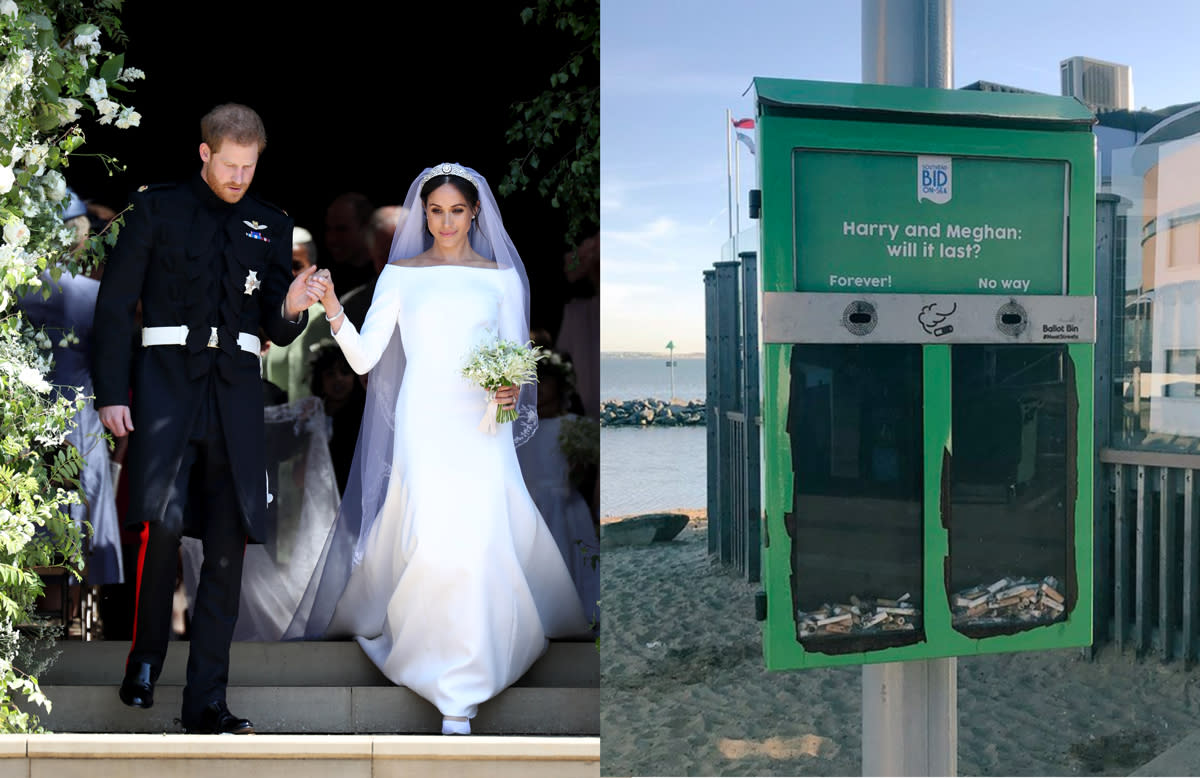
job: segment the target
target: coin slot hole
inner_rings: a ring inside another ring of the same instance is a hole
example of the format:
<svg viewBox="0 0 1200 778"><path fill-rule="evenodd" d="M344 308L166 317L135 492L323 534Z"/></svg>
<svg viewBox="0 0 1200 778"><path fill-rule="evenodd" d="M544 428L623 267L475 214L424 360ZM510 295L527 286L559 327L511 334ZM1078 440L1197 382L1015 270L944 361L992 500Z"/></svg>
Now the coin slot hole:
<svg viewBox="0 0 1200 778"><path fill-rule="evenodd" d="M849 314L848 318L851 323L858 324L866 324L871 322L873 318L872 313L857 312Z"/></svg>
<svg viewBox="0 0 1200 778"><path fill-rule="evenodd" d="M1016 325L1021 323L1023 317L1019 314L1013 313L1006 313L1001 315L1001 323L1009 325Z"/></svg>

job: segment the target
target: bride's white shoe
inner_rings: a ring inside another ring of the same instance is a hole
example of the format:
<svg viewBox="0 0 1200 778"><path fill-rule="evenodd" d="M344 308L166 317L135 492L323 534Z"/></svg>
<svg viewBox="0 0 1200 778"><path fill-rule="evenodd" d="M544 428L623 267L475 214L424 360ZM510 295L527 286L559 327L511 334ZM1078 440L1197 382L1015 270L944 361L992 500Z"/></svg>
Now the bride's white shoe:
<svg viewBox="0 0 1200 778"><path fill-rule="evenodd" d="M442 735L469 735L471 732L470 723L468 719L457 720L444 716L442 726Z"/></svg>

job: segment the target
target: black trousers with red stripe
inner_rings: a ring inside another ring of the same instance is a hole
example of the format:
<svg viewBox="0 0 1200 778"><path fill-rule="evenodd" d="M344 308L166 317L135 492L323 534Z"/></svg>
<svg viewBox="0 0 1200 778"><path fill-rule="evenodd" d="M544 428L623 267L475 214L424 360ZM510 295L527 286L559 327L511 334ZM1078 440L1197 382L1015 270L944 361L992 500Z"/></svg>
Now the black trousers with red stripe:
<svg viewBox="0 0 1200 778"><path fill-rule="evenodd" d="M204 707L215 700L224 700L228 681L230 644L237 619L246 540L214 393L209 391L209 399L199 409L162 522L144 524L138 563L133 641L127 664L149 662L155 681L162 669L171 635L172 607L178 572L180 542L185 524L202 538L204 555L189 632L190 646L182 710L184 724L196 721Z"/></svg>

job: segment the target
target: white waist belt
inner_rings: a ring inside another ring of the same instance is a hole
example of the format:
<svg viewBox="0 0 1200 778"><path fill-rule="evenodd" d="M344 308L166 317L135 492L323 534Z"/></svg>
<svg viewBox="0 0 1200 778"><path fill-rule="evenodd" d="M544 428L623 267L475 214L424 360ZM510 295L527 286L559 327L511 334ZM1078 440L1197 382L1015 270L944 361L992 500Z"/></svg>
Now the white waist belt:
<svg viewBox="0 0 1200 778"><path fill-rule="evenodd" d="M142 327L142 346L170 345L186 345L189 329L187 325L174 326ZM261 347L259 338L255 335L239 331L237 338L237 343L240 349L256 356L260 355ZM211 348L219 348L217 327L211 327L207 346Z"/></svg>

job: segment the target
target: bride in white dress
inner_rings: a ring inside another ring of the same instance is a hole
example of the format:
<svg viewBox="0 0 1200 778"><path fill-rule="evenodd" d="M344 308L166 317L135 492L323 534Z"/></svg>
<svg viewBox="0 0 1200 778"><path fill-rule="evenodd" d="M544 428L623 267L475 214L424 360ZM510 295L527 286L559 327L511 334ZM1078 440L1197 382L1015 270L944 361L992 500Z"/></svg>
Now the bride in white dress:
<svg viewBox="0 0 1200 778"><path fill-rule="evenodd" d="M406 686L434 704L443 713L443 734L466 734L479 706L519 679L548 648L548 638L586 635L588 626L564 561L523 482L515 447L532 436L537 424L535 384L498 393L498 403L518 406L519 420L482 432L479 421L494 410L485 391L460 376L471 348L495 336L522 343L529 341L528 285L523 266L501 222L490 188L478 172L452 163L427 169L411 185L405 204L411 215L393 241L389 265L382 270L361 333L346 319L329 278L323 302L335 338L356 373L368 373L368 397L350 481L320 564L324 573L312 582L287 637L355 637L371 660L395 683Z"/></svg>

